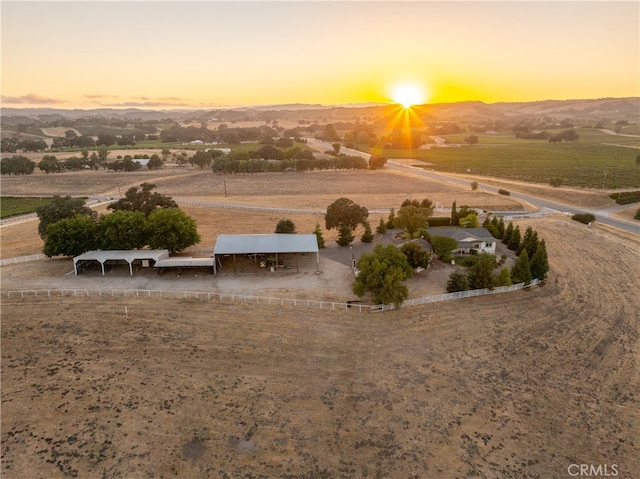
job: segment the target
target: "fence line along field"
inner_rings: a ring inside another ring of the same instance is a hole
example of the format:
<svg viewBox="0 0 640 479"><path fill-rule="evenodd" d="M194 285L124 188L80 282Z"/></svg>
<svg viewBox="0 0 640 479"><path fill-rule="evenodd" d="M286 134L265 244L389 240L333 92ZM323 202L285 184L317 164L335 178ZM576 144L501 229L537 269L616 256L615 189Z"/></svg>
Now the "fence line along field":
<svg viewBox="0 0 640 479"><path fill-rule="evenodd" d="M520 220L521 228L530 223L547 243L551 270L547 285L524 291L372 314L262 305L226 304L192 299L122 298L2 299L3 448L2 477L285 477L289 478L366 477L489 477L512 478L565 477L570 464L616 464L619 477L633 478L640 469L640 445L636 438L640 425L640 355L637 243L560 217ZM3 267L3 275L22 265Z"/></svg>

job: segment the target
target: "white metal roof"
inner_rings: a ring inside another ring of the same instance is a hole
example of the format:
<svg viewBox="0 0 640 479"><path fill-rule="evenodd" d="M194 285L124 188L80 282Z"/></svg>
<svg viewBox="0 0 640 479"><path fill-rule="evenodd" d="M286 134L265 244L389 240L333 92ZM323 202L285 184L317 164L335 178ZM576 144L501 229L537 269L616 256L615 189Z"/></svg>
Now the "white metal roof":
<svg viewBox="0 0 640 479"><path fill-rule="evenodd" d="M309 252L318 253L318 246L316 234L267 234L245 235L229 235L223 234L218 236L214 249L214 255L227 254L282 253L297 253Z"/></svg>
<svg viewBox="0 0 640 479"><path fill-rule="evenodd" d="M207 258L199 257L171 257L173 258L168 258L157 261L154 266L157 268L170 267L204 267L208 266L213 267L214 261L212 257Z"/></svg>
<svg viewBox="0 0 640 479"><path fill-rule="evenodd" d="M169 251L165 249L166 250L100 250L90 251L78 256L74 257L74 263L84 260L94 260L102 263L108 260L124 260L130 263L135 260L139 260L148 259L156 261L169 257Z"/></svg>

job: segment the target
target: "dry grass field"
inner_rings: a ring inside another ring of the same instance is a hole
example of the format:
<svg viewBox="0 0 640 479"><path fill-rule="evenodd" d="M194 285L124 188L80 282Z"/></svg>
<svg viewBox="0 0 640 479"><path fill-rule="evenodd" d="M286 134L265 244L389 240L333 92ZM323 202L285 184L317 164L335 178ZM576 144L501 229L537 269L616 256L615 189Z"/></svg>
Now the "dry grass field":
<svg viewBox="0 0 640 479"><path fill-rule="evenodd" d="M605 229L591 228L560 216L518 221L522 229L531 224L546 241L552 270L545 286L514 293L441 303L378 314L197 300L99 297L2 298L2 478L120 477L127 478L334 478L566 478L569 464L616 465L620 478L636 478L640 469L640 314L639 243ZM347 196L370 208L392 207L407 197L468 201L481 195L440 185L391 175L324 173L299 175L314 181L279 181L271 175L227 179L238 195L225 198L209 189L210 172L187 171L154 178L160 192L177 197L298 208L324 208L338 196ZM240 290L250 283L253 294L277 292L284 297L343 298L349 285L348 269L331 271L291 274L284 283L247 277L213 279L210 275L167 281L167 287L205 291ZM49 287L105 288L105 284L138 285L152 280L141 277L69 276L71 260L49 260L2 267L2 290ZM271 232L281 214L197 207L183 208L196 219L205 246L212 246L219 232ZM61 194L93 194L149 181L144 174L128 173L108 184L85 176L59 184L61 175L33 175L31 187L12 181L10 195L22 188L32 194L48 188ZM3 258L40 252L37 221L0 229ZM310 231L323 215L291 215L300 232ZM427 293L412 279L412 297Z"/></svg>

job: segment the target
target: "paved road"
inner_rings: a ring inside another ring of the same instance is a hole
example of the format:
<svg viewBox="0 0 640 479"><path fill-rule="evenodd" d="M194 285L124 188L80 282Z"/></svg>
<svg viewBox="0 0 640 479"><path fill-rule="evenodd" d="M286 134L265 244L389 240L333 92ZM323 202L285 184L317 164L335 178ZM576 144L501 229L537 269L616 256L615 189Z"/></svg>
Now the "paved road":
<svg viewBox="0 0 640 479"><path fill-rule="evenodd" d="M573 214L578 213L592 213L599 222L640 236L640 225L631 221L620 219L610 216L611 213L631 207L631 205L618 206L598 209L592 208L585 208L568 205L538 197L511 191L511 197L521 199L541 209L545 209ZM386 165L387 168L398 171L408 172L417 176L468 187L469 179L463 179L444 173L438 173L420 168L403 165L389 160ZM332 148L331 144L316 139L308 139L309 146L322 151ZM368 159L370 154L346 148L339 150L346 154L362 157ZM479 180L479 189L497 194L499 188L487 185L482 185Z"/></svg>
<svg viewBox="0 0 640 479"><path fill-rule="evenodd" d="M511 190L511 197L521 199L541 209L545 208L551 210L573 214L578 213L590 213L594 215L599 222L640 236L640 225L633 222L617 218L610 216L610 213L627 208L631 205L625 205L621 207L614 207L597 209L593 208L585 208L573 206L529 195L515 192ZM469 180L457 178L443 173L437 173L425 170L415 167L409 167L389 161L387 164L390 169L401 171L409 171L415 175L451 183L458 185L469 186ZM497 192L499 188L491 186L479 184L479 189L495 193Z"/></svg>

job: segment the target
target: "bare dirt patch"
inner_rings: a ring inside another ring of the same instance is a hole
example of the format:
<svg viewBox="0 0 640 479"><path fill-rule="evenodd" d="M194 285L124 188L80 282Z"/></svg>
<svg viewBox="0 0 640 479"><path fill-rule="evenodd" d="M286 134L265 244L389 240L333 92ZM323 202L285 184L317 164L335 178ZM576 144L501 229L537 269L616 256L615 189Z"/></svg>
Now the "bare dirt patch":
<svg viewBox="0 0 640 479"><path fill-rule="evenodd" d="M345 196L369 208L398 208L404 199L409 197L422 199L427 198L449 207L455 198L458 205L466 204L470 206L489 209L523 209L518 201L483 192L472 192L466 188L458 188L438 182L408 176L390 171L334 171L276 174L229 175L223 183L223 177L210 171L184 167L180 168L167 168L157 171L142 171L126 173L118 173L110 171L92 171L51 174L37 173L32 175L15 177L3 177L3 195L101 195L106 196L124 194L127 188L146 182L156 183L158 192L174 197L264 206L279 206L285 208L325 208L338 197ZM227 194L225 199L224 190L225 181Z"/></svg>
<svg viewBox="0 0 640 479"><path fill-rule="evenodd" d="M375 314L196 300L129 298L2 299L3 477L306 477L493 477L508 478L565 477L570 463L617 464L621 477L633 477L640 468L640 446L637 441L640 401L640 305L638 300L637 245L605 231L583 226L563 217L519 221L522 227L530 223L547 242L552 270L547 285L531 290Z"/></svg>

